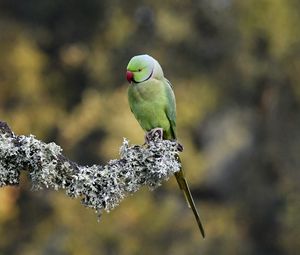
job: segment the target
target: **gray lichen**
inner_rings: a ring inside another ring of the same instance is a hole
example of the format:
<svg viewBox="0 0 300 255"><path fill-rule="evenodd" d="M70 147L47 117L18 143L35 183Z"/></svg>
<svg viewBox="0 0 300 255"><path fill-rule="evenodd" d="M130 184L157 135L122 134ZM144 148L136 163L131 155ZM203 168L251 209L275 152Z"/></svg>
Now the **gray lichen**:
<svg viewBox="0 0 300 255"><path fill-rule="evenodd" d="M16 136L4 122L0 122L0 187L7 185L18 185L20 172L22 170L28 171L33 189L51 188L55 190L63 189L68 196L76 198L80 197L83 204L100 212L103 210L109 211L114 208L127 196L137 191L143 186L147 186L151 189L158 187L164 181L180 169L180 164L177 158L177 143L171 141L154 138L146 146L130 145L128 140L124 139L120 149L120 159L111 160L105 165L80 166L63 156L61 147L52 142L48 144L41 141L32 136Z"/></svg>

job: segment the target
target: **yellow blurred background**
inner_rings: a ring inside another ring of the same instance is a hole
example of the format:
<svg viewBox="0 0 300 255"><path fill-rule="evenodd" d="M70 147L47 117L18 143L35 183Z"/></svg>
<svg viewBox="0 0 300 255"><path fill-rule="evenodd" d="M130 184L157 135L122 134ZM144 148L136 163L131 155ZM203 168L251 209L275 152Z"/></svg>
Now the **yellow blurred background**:
<svg viewBox="0 0 300 255"><path fill-rule="evenodd" d="M124 136L137 145L143 143L143 133L130 111L127 101L126 65L132 56L143 53L150 54L160 62L167 77L173 84L177 100L178 137L185 149L182 155L184 168L207 232L207 238L202 240L191 211L188 208L174 178L153 192L143 189L125 200L112 213L104 214L98 224L95 212L82 206L79 200L72 200L61 191L46 190L37 192L30 191L30 182L24 172L20 187L5 187L0 189L0 255L95 255L169 254L173 255L216 254L295 255L300 249L300 190L299 186L300 148L300 2L296 0L256 0L248 1L226 0L149 1L89 0L82 1L36 0L18 1L0 0L0 120L7 122L16 134L33 134L45 142L54 141L62 147L66 156L82 165L101 164L117 156Z"/></svg>

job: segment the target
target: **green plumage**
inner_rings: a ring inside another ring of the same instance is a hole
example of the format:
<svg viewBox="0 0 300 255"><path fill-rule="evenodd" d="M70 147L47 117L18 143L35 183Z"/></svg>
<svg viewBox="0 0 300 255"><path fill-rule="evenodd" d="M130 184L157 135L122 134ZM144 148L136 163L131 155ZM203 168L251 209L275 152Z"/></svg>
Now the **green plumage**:
<svg viewBox="0 0 300 255"><path fill-rule="evenodd" d="M131 83L128 90L128 99L131 110L143 129L148 132L155 128L163 128L163 139L176 140L176 109L175 96L170 83L164 76L162 69L158 62L153 58L147 55L140 55L132 58L127 67L127 79ZM190 208L192 209L203 237L205 237L204 229L201 223L200 218L195 205L189 188L182 169L174 174L176 178L180 188L183 192ZM178 160L180 161L179 155Z"/></svg>
<svg viewBox="0 0 300 255"><path fill-rule="evenodd" d="M128 97L131 110L135 116L142 128L146 131L159 127L163 128L164 132L164 139L176 139L176 112L175 99L174 94L170 85L166 79L162 80L152 79L147 80L147 81L131 85L128 90Z"/></svg>

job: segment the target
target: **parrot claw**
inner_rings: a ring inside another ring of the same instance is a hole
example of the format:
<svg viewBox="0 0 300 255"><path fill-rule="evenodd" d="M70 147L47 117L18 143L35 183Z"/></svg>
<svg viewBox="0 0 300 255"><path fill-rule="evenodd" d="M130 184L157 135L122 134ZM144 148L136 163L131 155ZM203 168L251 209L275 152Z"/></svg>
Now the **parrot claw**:
<svg viewBox="0 0 300 255"><path fill-rule="evenodd" d="M161 128L155 128L153 129L152 129L148 132L146 132L145 137L145 144L149 144L149 142L154 140L156 139L163 140L163 129ZM176 140L173 141L177 142L177 150L180 152L182 152L184 148L183 145Z"/></svg>
<svg viewBox="0 0 300 255"><path fill-rule="evenodd" d="M148 142L152 141L156 139L158 139L162 140L163 138L163 129L161 128L155 128L151 130L145 134L145 143L150 143Z"/></svg>
<svg viewBox="0 0 300 255"><path fill-rule="evenodd" d="M178 142L177 143L177 150L180 152L182 152L184 149L183 145Z"/></svg>

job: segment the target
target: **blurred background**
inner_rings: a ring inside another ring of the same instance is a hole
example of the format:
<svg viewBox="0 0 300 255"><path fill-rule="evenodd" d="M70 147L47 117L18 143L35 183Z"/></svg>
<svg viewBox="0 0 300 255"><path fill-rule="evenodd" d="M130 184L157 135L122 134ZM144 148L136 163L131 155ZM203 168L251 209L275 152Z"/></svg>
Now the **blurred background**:
<svg viewBox="0 0 300 255"><path fill-rule="evenodd" d="M225 0L150 1L90 0L81 1L37 0L18 1L0 0L0 119L7 122L17 134L33 134L45 142L53 141L62 146L65 155L82 165L102 163L117 157L124 136L134 143L143 144L143 132L129 110L127 99L127 83L125 79L125 70L130 57L147 52L160 62L168 79L173 83L177 100L179 141L186 146L182 156L188 179L207 232L207 240L202 240L191 211L188 208L174 178L153 192L145 188L127 199L111 213L104 215L98 224L95 212L80 205L80 201L67 198L63 191L56 192L51 190L32 192L25 173L20 188L9 187L0 189L0 255L61 255L170 254L175 255L218 254L295 255L300 249L300 71L300 2L296 0L253 0L249 1Z"/></svg>

